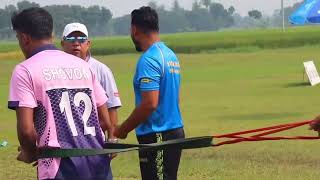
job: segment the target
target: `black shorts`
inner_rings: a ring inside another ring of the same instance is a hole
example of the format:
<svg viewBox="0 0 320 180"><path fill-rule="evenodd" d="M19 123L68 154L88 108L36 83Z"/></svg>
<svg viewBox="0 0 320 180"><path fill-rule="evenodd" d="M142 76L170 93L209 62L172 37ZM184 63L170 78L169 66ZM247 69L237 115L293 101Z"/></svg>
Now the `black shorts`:
<svg viewBox="0 0 320 180"><path fill-rule="evenodd" d="M182 149L171 148L155 151L139 151L140 168L142 180L177 180L177 174L180 161L181 153ZM159 133L154 133L137 137L139 144L147 144L165 141L169 140L185 138L185 136L183 128L179 128L172 130L166 131Z"/></svg>

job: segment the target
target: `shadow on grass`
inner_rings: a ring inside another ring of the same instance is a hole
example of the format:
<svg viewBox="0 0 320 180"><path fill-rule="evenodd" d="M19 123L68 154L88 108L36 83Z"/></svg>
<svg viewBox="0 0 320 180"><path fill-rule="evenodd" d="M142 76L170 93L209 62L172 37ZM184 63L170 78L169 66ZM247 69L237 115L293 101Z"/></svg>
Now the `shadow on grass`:
<svg viewBox="0 0 320 180"><path fill-rule="evenodd" d="M284 87L288 88L299 87L304 87L311 86L309 82L295 82L293 83L289 83L284 86Z"/></svg>
<svg viewBox="0 0 320 180"><path fill-rule="evenodd" d="M219 116L218 119L231 120L271 120L285 118L287 119L289 117L294 117L302 115L302 113L292 112L287 112L283 113L262 113L244 114L235 114L231 115Z"/></svg>

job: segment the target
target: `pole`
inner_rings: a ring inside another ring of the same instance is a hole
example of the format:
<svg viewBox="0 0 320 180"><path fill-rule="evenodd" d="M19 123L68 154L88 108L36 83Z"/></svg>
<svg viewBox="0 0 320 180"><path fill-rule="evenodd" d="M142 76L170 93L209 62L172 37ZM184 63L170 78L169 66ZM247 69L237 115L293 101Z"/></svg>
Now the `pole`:
<svg viewBox="0 0 320 180"><path fill-rule="evenodd" d="M284 7L284 0L281 0L281 4L282 16L282 29L284 33L285 31L285 20Z"/></svg>

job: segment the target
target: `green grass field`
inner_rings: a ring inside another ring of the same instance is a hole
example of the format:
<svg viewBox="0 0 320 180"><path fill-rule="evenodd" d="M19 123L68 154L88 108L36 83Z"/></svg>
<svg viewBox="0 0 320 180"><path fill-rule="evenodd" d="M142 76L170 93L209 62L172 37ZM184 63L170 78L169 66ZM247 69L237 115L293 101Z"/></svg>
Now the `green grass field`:
<svg viewBox="0 0 320 180"><path fill-rule="evenodd" d="M178 53L190 53L213 52L234 52L253 51L261 49L271 49L282 48L299 47L309 45L319 45L320 33L320 28L316 26L311 26L307 27L292 27L287 29L284 34L281 29L269 29L247 30L212 32L179 33L175 34L165 34L161 36L166 43ZM129 36L115 36L117 37L93 38L93 46L91 50L94 55L105 55L129 53L134 53L135 50ZM0 43L0 52L14 52L19 51L19 47L17 46L17 42L8 42L4 41ZM59 47L60 42L59 36L56 43Z"/></svg>
<svg viewBox="0 0 320 180"><path fill-rule="evenodd" d="M319 109L320 103L319 98L320 86L312 87L303 78L303 67L302 62L308 60L314 60L316 65L320 65L319 47L306 46L300 47L277 49L257 49L251 52L229 52L217 53L205 52L194 54L178 54L182 67L182 73L181 108L185 124L186 135L189 137L207 135L214 135L290 122L312 119L316 115L320 114ZM229 180L316 180L320 178L320 141L280 141L276 142L260 142L244 143L213 148L209 148L184 151L179 172L179 179L184 180L204 179ZM9 53L0 53L0 139L9 141L9 146L0 149L0 180L24 180L35 179L37 170L30 165L23 164L15 160L17 153L18 142L16 137L15 118L14 112L7 110L8 85L13 67L18 63L22 55L13 51ZM119 111L120 121L124 120L132 110L134 101L132 85L132 79L138 54L123 54L121 55L97 56L97 58L105 63L113 70L121 95L123 106ZM112 163L114 179L140 179L140 174L136 152L120 154ZM286 135L317 135L306 127L284 133ZM127 140L122 142L136 143L135 136L132 132Z"/></svg>

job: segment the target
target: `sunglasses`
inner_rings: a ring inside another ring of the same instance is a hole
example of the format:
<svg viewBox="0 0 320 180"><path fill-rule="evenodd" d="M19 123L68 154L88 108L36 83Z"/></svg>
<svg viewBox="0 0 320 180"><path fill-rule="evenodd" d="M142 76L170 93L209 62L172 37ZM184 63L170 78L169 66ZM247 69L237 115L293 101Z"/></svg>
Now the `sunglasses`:
<svg viewBox="0 0 320 180"><path fill-rule="evenodd" d="M65 41L72 43L75 43L77 40L79 43L83 43L87 41L89 39L85 36L80 36L76 37L73 36L69 37L65 37L64 40Z"/></svg>

